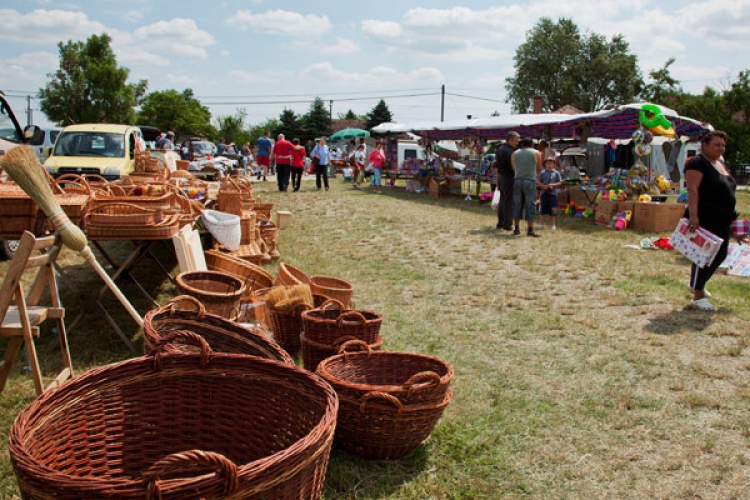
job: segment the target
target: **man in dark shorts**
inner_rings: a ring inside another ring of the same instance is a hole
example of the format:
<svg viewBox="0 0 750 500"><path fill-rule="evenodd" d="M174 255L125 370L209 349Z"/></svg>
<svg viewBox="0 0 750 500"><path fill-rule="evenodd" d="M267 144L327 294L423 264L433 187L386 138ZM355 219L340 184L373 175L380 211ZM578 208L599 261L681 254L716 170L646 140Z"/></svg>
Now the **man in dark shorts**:
<svg viewBox="0 0 750 500"><path fill-rule="evenodd" d="M500 203L497 210L498 220L495 228L509 231L513 230L513 221L514 193L515 176L511 160L513 153L518 146L520 136L516 131L512 131L507 134L505 143L501 145L496 154L497 186L501 193Z"/></svg>
<svg viewBox="0 0 750 500"><path fill-rule="evenodd" d="M263 180L266 181L266 177L270 166L270 158L273 147L273 142L270 138L270 131L266 130L263 136L256 141L257 152L256 156L256 160L258 164L258 180L260 180L262 173Z"/></svg>

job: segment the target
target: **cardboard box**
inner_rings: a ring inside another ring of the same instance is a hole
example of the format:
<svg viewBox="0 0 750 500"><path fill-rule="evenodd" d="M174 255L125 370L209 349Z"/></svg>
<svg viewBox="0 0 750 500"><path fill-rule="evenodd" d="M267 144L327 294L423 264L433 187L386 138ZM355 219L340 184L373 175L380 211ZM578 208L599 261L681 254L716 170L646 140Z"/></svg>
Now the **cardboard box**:
<svg viewBox="0 0 750 500"><path fill-rule="evenodd" d="M685 210L684 205L675 203L636 203L633 214L632 228L636 230L651 232L673 232Z"/></svg>
<svg viewBox="0 0 750 500"><path fill-rule="evenodd" d="M429 183L429 196L433 197L437 197L446 196L449 194L448 186L447 182L439 182L432 178Z"/></svg>
<svg viewBox="0 0 750 500"><path fill-rule="evenodd" d="M568 204L570 199L569 192L568 190L560 190L557 195L558 199L558 205L566 205Z"/></svg>
<svg viewBox="0 0 750 500"><path fill-rule="evenodd" d="M600 200L598 203L598 207L596 211L595 219L595 223L607 226L610 222L612 217L619 211L618 208L619 202L615 201L607 200Z"/></svg>
<svg viewBox="0 0 750 500"><path fill-rule="evenodd" d="M569 202L575 201L576 206L581 206L588 207L595 205L600 193L600 191L592 189L571 188L568 190L569 196Z"/></svg>

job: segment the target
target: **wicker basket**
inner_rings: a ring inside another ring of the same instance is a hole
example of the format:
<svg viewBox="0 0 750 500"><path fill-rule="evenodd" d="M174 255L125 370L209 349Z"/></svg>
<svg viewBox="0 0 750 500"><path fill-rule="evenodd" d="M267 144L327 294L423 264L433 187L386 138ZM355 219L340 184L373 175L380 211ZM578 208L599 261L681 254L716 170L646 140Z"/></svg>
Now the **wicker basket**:
<svg viewBox="0 0 750 500"><path fill-rule="evenodd" d="M86 229L86 233L89 238L93 240L99 239L112 240L145 240L168 239L178 232L181 225L180 215L169 215L159 222L151 225L126 225L104 224L92 224L89 219L90 212L83 217L83 224Z"/></svg>
<svg viewBox="0 0 750 500"><path fill-rule="evenodd" d="M287 263L281 262L279 265L279 269L276 277L273 283L278 286L285 285L310 284L310 276L299 269ZM322 295L329 296L325 293L315 292L313 289L313 292Z"/></svg>
<svg viewBox="0 0 750 500"><path fill-rule="evenodd" d="M310 371L315 371L321 361L327 358L341 353L345 351L348 352L355 349L377 351L381 349L382 345L382 339L378 336L373 343L367 344L350 336L343 336L335 340L331 343L321 343L310 340L305 332L300 335L300 339L303 363L303 367Z"/></svg>
<svg viewBox="0 0 750 500"><path fill-rule="evenodd" d="M130 203L115 202L117 203L111 203L99 204L93 209L89 211L88 223L98 225L152 225L161 221L163 217L162 210L158 209L150 209Z"/></svg>
<svg viewBox="0 0 750 500"><path fill-rule="evenodd" d="M151 195L146 194L136 195L138 186L131 184L124 184L118 185L110 183L109 186L113 193L117 192L119 194L107 194L101 191L93 190L91 194L89 210L95 210L99 205L117 202L135 204L147 209L167 211L172 205L172 200L174 193L171 186L165 185L162 193ZM116 187L123 188L117 191ZM123 192L128 194L122 195Z"/></svg>
<svg viewBox="0 0 750 500"><path fill-rule="evenodd" d="M310 279L310 286L313 293L325 295L342 303L344 307L348 307L353 293L353 286L348 282L338 278L326 276L312 276Z"/></svg>
<svg viewBox="0 0 750 500"><path fill-rule="evenodd" d="M202 214L203 223L210 233L219 243L230 251L234 251L239 248L241 239L240 218L238 215L231 214L208 209L205 209Z"/></svg>
<svg viewBox="0 0 750 500"><path fill-rule="evenodd" d="M189 271L178 274L176 278L177 290L180 295L189 295L197 299L204 304L208 312L225 318L234 319L239 311L238 307L245 290L245 286L241 280L227 273L218 271Z"/></svg>
<svg viewBox="0 0 750 500"><path fill-rule="evenodd" d="M137 499L194 500L207 498L278 499L318 499L323 488L338 409L337 396L330 386L308 371L273 361L235 354L213 353L198 335L180 332L166 338L148 355L94 369L37 398L17 416L10 432L9 444L10 454L22 498L44 500L133 500ZM160 347L175 338L189 338L201 343L200 354L166 353Z"/></svg>
<svg viewBox="0 0 750 500"><path fill-rule="evenodd" d="M248 300L253 291L258 289L271 287L273 284L273 277L263 268L248 261L230 254L216 250L208 250L204 252L208 269L214 271L222 271L232 275L242 280L246 287L243 299Z"/></svg>
<svg viewBox="0 0 750 500"><path fill-rule="evenodd" d="M335 436L337 444L345 451L362 458L384 460L392 460L401 458L413 452L431 433L453 396L449 389L443 400L438 403L405 406L395 396L381 392L368 392L359 400L348 399L340 396L339 411Z"/></svg>
<svg viewBox="0 0 750 500"><path fill-rule="evenodd" d="M205 308L196 298L189 296L178 296L168 302L165 306L148 312L144 317L144 351L147 353L168 334L176 330L188 331L198 334L206 340L215 352L242 354L259 357L294 365L292 358L265 334L263 330L245 327L235 322L213 314L207 313ZM164 348L170 352L197 352L195 346L188 344L179 344L175 342Z"/></svg>
<svg viewBox="0 0 750 500"><path fill-rule="evenodd" d="M405 405L430 403L435 404L443 400L449 388L454 372L452 366L441 359L419 354L387 351L363 353L344 353L326 360L318 366L317 371L320 376L330 383L341 397L359 399L365 394L372 391L387 393L396 397Z"/></svg>
<svg viewBox="0 0 750 500"><path fill-rule="evenodd" d="M342 336L349 336L369 344L373 343L379 336L383 319L382 315L371 311L329 309L328 306L334 303L341 305L338 301L330 299L318 308L305 311L301 315L306 336L309 340L325 344L330 344L336 339Z"/></svg>
<svg viewBox="0 0 750 500"><path fill-rule="evenodd" d="M300 336L303 331L301 312L306 308L302 304L295 310L288 312L283 312L277 311L271 308L266 304L266 312L270 326L271 331L273 332L274 340L292 356L296 356L301 351L301 345Z"/></svg>

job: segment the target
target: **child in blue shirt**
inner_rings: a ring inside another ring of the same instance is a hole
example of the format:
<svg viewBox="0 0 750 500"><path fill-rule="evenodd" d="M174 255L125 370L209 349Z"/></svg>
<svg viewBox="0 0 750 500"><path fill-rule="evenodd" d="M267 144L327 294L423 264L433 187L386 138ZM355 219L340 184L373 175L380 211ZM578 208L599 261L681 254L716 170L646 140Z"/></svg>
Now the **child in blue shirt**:
<svg viewBox="0 0 750 500"><path fill-rule="evenodd" d="M541 191L540 200L540 228L544 228L545 215L549 216L552 230L556 230L556 216L558 204L557 193L557 188L561 185L562 181L561 175L555 168L556 161L554 157L546 157L543 164L544 168L540 173L537 180L537 184Z"/></svg>

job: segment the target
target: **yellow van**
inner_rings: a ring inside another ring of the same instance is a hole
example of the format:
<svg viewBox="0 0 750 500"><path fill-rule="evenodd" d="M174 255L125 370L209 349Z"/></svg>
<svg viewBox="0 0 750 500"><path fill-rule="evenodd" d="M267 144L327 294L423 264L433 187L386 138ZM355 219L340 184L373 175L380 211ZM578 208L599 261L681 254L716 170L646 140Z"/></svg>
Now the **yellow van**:
<svg viewBox="0 0 750 500"><path fill-rule="evenodd" d="M43 164L53 178L65 174L97 174L108 180L116 180L126 177L134 170L136 142L144 140L140 128L136 126L112 124L78 124L65 127L60 133L50 156Z"/></svg>

